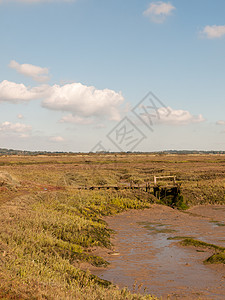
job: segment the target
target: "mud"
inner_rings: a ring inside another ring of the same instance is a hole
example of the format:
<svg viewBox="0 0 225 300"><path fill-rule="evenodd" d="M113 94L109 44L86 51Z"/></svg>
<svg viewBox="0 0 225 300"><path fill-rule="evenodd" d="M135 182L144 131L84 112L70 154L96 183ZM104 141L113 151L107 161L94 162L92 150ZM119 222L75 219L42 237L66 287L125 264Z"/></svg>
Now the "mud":
<svg viewBox="0 0 225 300"><path fill-rule="evenodd" d="M139 211L135 210L131 210L113 217L106 217L105 220L111 229L115 230L116 233L113 238L114 249L108 252L96 250L96 254L103 256L106 260L110 262L110 266L104 269L100 268L91 270L91 272L103 279L109 280L120 287L126 287L134 292L149 293L165 299L225 299L225 264L208 265L202 262L213 253L208 250L202 250L192 247L184 247L180 246L179 241L180 237L190 237L210 243L225 247L225 206L202 206L193 208L185 212L178 211L165 206L153 205L150 209Z"/></svg>

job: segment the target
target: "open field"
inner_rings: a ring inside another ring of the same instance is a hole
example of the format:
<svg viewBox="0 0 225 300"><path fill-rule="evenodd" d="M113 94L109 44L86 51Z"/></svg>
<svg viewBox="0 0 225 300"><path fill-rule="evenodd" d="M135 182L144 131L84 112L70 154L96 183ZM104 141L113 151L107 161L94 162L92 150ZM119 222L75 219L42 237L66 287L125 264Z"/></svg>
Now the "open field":
<svg viewBox="0 0 225 300"><path fill-rule="evenodd" d="M107 224L101 219L105 216L116 214L125 210L149 208L151 204L160 202L150 194L140 190L122 189L123 186L129 186L131 182L137 185L144 185L149 182L153 183L153 175L176 175L178 180L181 184L183 198L186 206L191 206L203 204L225 204L225 155L158 155L136 154L78 154L69 156L12 156L0 157L0 174L10 174L13 178L0 177L0 298L11 299L154 299L150 296L133 294L126 290L120 290L111 284L92 275L84 270L83 265L106 266L107 262L101 257L93 254L92 249L96 247L108 248L112 252L112 246L110 240L111 231L107 228ZM92 186L117 186L121 189L97 190L88 190Z"/></svg>

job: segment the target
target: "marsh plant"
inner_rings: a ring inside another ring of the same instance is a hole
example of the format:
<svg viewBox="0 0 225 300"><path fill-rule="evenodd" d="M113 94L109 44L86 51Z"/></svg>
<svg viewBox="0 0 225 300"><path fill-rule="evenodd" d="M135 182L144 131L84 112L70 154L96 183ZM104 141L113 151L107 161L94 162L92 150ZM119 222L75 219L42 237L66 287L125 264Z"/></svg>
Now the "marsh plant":
<svg viewBox="0 0 225 300"><path fill-rule="evenodd" d="M182 195L179 199L177 207L183 209L187 206L202 204L225 204L224 156L187 155L118 154L94 154L27 156L5 156L0 157L1 172L9 174L5 176L0 188L0 299L135 299L153 299L155 297L133 294L125 289L121 290L110 283L90 274L83 266L100 266L105 267L108 263L100 257L93 254L92 249L98 247L108 249L112 247L110 240L113 232L108 229L107 225L103 220L104 216L117 214L128 209L139 209L148 208L158 200L152 195L141 190L121 189L89 190L88 188L96 185L104 188L108 186L129 187L131 183L139 185L152 184L154 175L176 175L182 185ZM224 261L224 250L218 250L207 262L218 261Z"/></svg>
<svg viewBox="0 0 225 300"><path fill-rule="evenodd" d="M96 247L102 247L111 248L110 237L111 232L101 218L105 215L114 214L129 208L142 208L149 207L149 203L139 201L135 199L124 198L118 194L110 194L85 191L76 192L65 192L42 193L17 199L1 206L1 220L0 249L1 253L0 264L1 268L0 275L0 298L14 297L20 299L40 299L44 298L51 299L153 299L153 297L132 294L125 289L120 290L107 281L102 280L86 271L81 270L80 265L85 262L95 266L106 266L108 263L100 257L91 254L91 248Z"/></svg>

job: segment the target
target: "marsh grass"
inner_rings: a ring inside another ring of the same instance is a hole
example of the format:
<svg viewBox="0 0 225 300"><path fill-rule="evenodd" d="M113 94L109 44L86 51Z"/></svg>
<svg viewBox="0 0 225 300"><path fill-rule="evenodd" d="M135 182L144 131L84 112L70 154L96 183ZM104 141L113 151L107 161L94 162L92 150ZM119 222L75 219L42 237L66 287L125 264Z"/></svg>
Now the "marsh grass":
<svg viewBox="0 0 225 300"><path fill-rule="evenodd" d="M35 195L18 198L0 207L2 213L0 219L1 224L0 245L0 264L1 268L0 275L1 280L0 289L0 297L24 299L147 299L154 299L149 296L134 295L126 290L119 290L110 283L80 269L80 264L84 262L97 266L105 266L109 263L100 257L91 254L91 250L94 246L111 248L110 237L111 232L101 219L103 215L114 214L129 208L142 208L149 207L149 203L134 199L124 198L117 193L108 194L103 192L80 191L75 194L69 190L63 192L41 193Z"/></svg>
<svg viewBox="0 0 225 300"><path fill-rule="evenodd" d="M223 247L208 243L202 241L196 240L192 238L185 238L182 242L181 240L181 245L186 246L191 246L202 249L202 248L214 250L215 252L215 253L204 261L204 263L212 263L210 264L220 263L225 264L225 247Z"/></svg>
<svg viewBox="0 0 225 300"><path fill-rule="evenodd" d="M192 239L192 237L186 236L176 236L172 237L168 237L167 240L181 240L188 239Z"/></svg>
<svg viewBox="0 0 225 300"><path fill-rule="evenodd" d="M0 171L7 172L18 180L20 184L17 189L12 190L7 187L0 190L0 299L15 299L142 299L153 299L149 296L133 295L125 289L119 290L111 284L81 270L80 265L84 263L96 266L104 266L108 264L100 257L93 255L91 249L96 246L111 249L110 237L113 233L102 220L103 216L112 215L128 209L139 209L148 208L150 204L159 202L153 195L137 190L106 190L102 191L78 190L79 187L84 188L97 185L129 186L131 182L138 184L153 183L153 175L177 175L177 179L182 183L182 198L179 203L190 206L201 204L225 204L224 156L217 155L213 156L199 155L162 155L140 154L76 154L78 155L38 156L34 157L12 156L0 157ZM215 255L210 261L223 261L224 252L215 249ZM164 227L159 225L155 229L162 231Z"/></svg>
<svg viewBox="0 0 225 300"><path fill-rule="evenodd" d="M212 223L217 226L220 227L221 227L225 226L225 224L221 222L212 220L212 221L209 222Z"/></svg>
<svg viewBox="0 0 225 300"><path fill-rule="evenodd" d="M169 225L157 223L151 222L138 222L139 226L140 225L146 229L150 231L150 233L154 234L163 233L170 233L175 232L177 231L169 228L162 228L168 226L169 226Z"/></svg>
<svg viewBox="0 0 225 300"><path fill-rule="evenodd" d="M205 263L216 264L220 263L225 264L225 251L222 252L214 254L207 259L206 258Z"/></svg>

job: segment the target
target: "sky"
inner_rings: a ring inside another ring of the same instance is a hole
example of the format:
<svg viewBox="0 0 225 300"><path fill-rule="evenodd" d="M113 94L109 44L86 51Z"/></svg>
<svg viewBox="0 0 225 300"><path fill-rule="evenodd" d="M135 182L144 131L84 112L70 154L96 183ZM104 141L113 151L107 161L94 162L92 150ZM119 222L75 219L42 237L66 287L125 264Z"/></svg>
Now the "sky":
<svg viewBox="0 0 225 300"><path fill-rule="evenodd" d="M161 1L135 0L0 0L0 148L29 150L87 152L92 151L142 151L183 150L225 150L225 17L225 0L183 0Z"/></svg>

